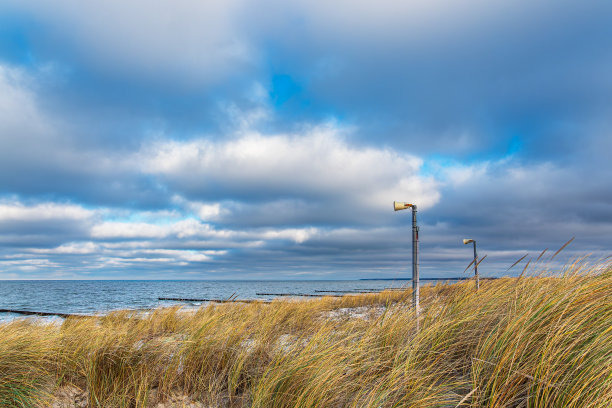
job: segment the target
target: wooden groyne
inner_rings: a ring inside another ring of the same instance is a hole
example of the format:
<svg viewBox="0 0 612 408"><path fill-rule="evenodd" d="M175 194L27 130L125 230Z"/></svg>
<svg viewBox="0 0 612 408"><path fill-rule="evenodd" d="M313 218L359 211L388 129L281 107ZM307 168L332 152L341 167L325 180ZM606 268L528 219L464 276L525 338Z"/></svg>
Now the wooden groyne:
<svg viewBox="0 0 612 408"><path fill-rule="evenodd" d="M369 292L373 292L392 291L402 291L407 289L408 288L398 287L386 287L388 288L376 289L361 288L359 289L352 289L355 291L364 291L363 293Z"/></svg>
<svg viewBox="0 0 612 408"><path fill-rule="evenodd" d="M251 299L219 299L197 298L184 298L162 297L158 297L158 300L173 301L201 302L229 303L237 302L248 303L254 303L256 302L263 303L267 302L263 300Z"/></svg>
<svg viewBox="0 0 612 408"><path fill-rule="evenodd" d="M327 295L307 294L287 293L256 293L256 295L261 296L290 296L311 297L318 297L327 296L340 297L343 295Z"/></svg>
<svg viewBox="0 0 612 408"><path fill-rule="evenodd" d="M0 309L0 313L11 313L23 315L38 316L56 316L64 318L73 317L77 317L82 318L87 317L91 317L91 316L79 314L61 313L49 312L33 311L13 309Z"/></svg>
<svg viewBox="0 0 612 408"><path fill-rule="evenodd" d="M315 293L371 293L369 292L360 292L353 290L314 290Z"/></svg>
<svg viewBox="0 0 612 408"><path fill-rule="evenodd" d="M366 289L344 290L314 290L314 292L319 293L346 293L367 294L373 294L380 293L384 291L403 291L407 289L397 288L386 288L384 289Z"/></svg>

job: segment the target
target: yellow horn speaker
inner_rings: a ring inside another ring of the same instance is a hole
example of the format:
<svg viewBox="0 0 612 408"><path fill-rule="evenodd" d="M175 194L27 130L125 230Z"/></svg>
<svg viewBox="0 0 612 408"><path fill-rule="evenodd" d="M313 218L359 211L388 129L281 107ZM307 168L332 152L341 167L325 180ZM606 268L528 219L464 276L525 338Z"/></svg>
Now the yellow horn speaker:
<svg viewBox="0 0 612 408"><path fill-rule="evenodd" d="M393 201L394 211L397 211L406 209L412 207L412 204L401 202Z"/></svg>

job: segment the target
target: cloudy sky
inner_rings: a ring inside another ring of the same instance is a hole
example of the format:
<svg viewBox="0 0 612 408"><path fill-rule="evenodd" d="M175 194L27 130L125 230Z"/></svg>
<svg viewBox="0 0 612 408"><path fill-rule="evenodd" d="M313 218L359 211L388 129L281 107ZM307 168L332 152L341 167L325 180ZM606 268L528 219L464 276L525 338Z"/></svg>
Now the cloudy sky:
<svg viewBox="0 0 612 408"><path fill-rule="evenodd" d="M0 279L164 279L344 279L410 276L410 213L392 211L392 200L415 202L419 209L422 277L462 276L472 254L460 239L476 238L481 255L488 254L480 269L484 275L519 274L525 262L550 247L543 260L571 238L576 237L558 261L592 253L595 258L611 255L612 227L612 3L608 0L421 1L197 0L3 1L0 6ZM524 263L507 272L509 265L527 253Z"/></svg>

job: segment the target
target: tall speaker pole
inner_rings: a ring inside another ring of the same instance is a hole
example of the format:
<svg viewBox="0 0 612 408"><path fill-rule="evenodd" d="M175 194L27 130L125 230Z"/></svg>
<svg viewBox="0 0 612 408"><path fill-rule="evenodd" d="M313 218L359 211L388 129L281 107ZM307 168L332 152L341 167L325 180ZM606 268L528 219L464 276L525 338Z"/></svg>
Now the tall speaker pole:
<svg viewBox="0 0 612 408"><path fill-rule="evenodd" d="M419 281L419 253L418 249L419 235L419 228L417 224L417 206L412 204L412 255L413 259L412 272L413 301L417 318L417 327L418 329L419 305L420 296Z"/></svg>
<svg viewBox="0 0 612 408"><path fill-rule="evenodd" d="M412 209L412 274L413 304L416 316L416 323L417 331L419 328L419 316L420 312L419 301L420 298L419 293L420 292L419 285L419 255L418 251L419 233L419 228L417 224L417 207L416 205L403 202L398 202L394 201L393 205L395 211L398 211L410 208Z"/></svg>

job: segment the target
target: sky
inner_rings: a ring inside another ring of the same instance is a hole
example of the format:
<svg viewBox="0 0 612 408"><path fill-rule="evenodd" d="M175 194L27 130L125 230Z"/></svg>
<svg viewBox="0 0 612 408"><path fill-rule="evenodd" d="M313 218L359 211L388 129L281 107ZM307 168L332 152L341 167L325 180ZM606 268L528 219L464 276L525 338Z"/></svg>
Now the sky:
<svg viewBox="0 0 612 408"><path fill-rule="evenodd" d="M100 0L4 1L0 4L0 279L328 279L405 278L411 275L411 212L393 212L393 200L415 203L419 211L421 277L464 277L473 252L461 239L475 238L481 256L480 273L486 276L517 275L546 248L540 269L588 255L593 262L612 253L612 3L608 0L528 0L290 1ZM575 240L554 260L550 256L573 236ZM513 269L507 269L526 253L527 257Z"/></svg>

